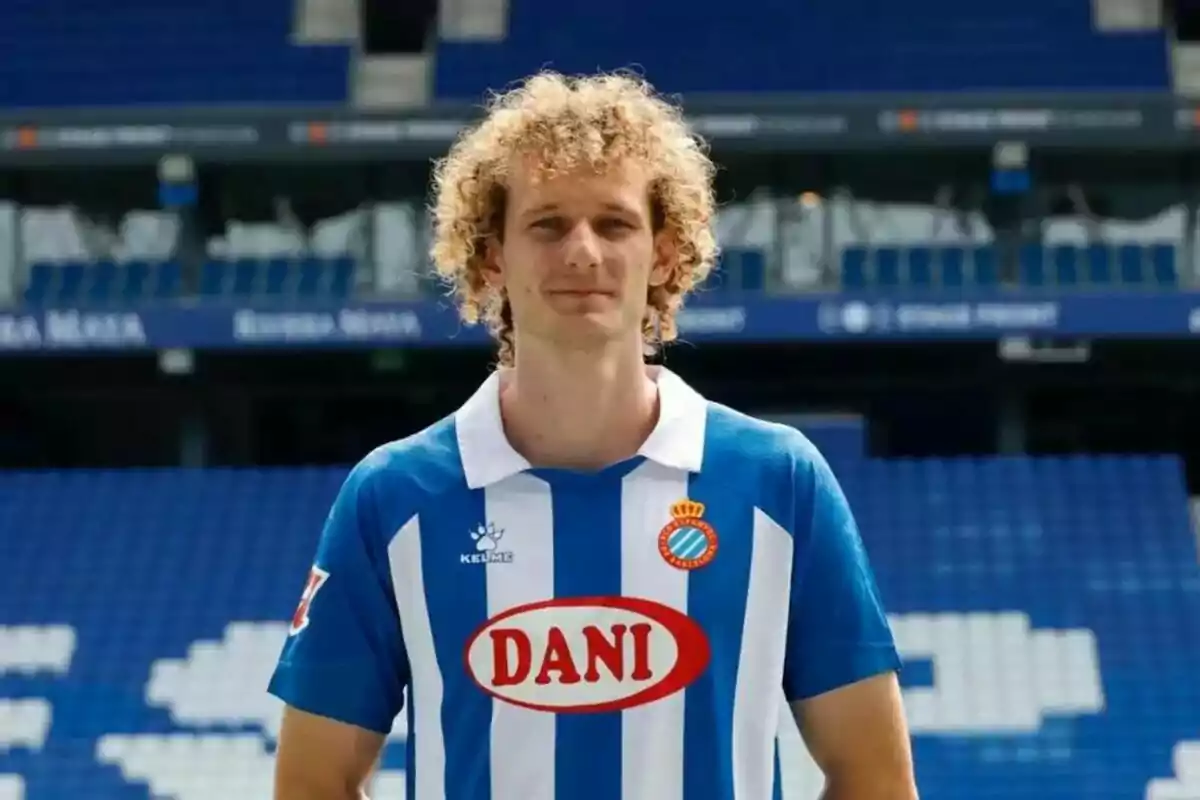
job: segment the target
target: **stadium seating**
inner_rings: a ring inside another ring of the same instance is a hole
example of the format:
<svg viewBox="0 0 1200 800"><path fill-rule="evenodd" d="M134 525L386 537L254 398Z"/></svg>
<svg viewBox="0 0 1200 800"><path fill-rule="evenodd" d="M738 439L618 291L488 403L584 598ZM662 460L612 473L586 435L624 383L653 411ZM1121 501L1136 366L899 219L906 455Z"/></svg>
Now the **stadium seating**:
<svg viewBox="0 0 1200 800"><path fill-rule="evenodd" d="M257 0L247 3L201 0L185 3L162 3L151 0L127 0L115 4L77 0L8 0L0 6L0 50L5 54L0 69L0 106L35 108L140 105L178 105L344 103L347 99L349 47L333 45L294 46L290 41L295 0Z"/></svg>
<svg viewBox="0 0 1200 800"><path fill-rule="evenodd" d="M917 0L901 3L855 0L814 3L778 3L734 9L725 3L699 4L668 0L648 5L640 0L617 0L601 5L555 3L550 0L510 0L509 32L501 42L442 42L437 50L436 89L438 99L479 99L483 94L548 65L569 73L636 65L663 90L686 93L979 91L984 90L1165 90L1170 85L1164 32L1100 34L1092 28L1092 4L1084 0L1012 0L1002 3L964 3L953 0Z"/></svg>
<svg viewBox="0 0 1200 800"><path fill-rule="evenodd" d="M994 232L979 214L960 219L932 205L880 203L833 197L805 208L789 199L732 204L721 209L716 228L722 247L720 262L704 288L708 292L807 291L837 286L850 290L950 290L997 287L1002 282L1001 255ZM343 300L372 289L388 297L443 291L428 275L428 222L413 204L384 204L319 221L306 233L278 224L229 222L225 232L208 243L208 259L199 269L198 290L202 300L277 302ZM30 307L124 306L179 297L183 284L177 253L178 224L167 212L131 211L114 230L102 230L70 208L26 208L0 203L0 282L7 280L6 249L19 292L14 295ZM1040 244L1028 244L1013 253L1020 267L1003 282L1031 288L1167 289L1190 285L1193 268L1185 257L1185 210L1179 205L1143 221L1106 220L1094 225L1072 216L1046 222Z"/></svg>
<svg viewBox="0 0 1200 800"><path fill-rule="evenodd" d="M1084 457L1031 459L1015 458L842 462L838 472L864 530L908 666L903 680L923 798L1143 798L1149 779L1172 776L1172 747L1200 735L1200 686L1187 677L1200 667L1200 573L1180 464L1173 458Z"/></svg>
<svg viewBox="0 0 1200 800"><path fill-rule="evenodd" d="M93 262L35 263L31 267L24 298L28 306L100 306L169 299L179 296L182 284L182 269L177 261L156 262L134 261L120 263L105 260ZM353 258L294 258L265 259L213 260L204 263L200 270L199 296L205 299L235 298L241 300L298 300L345 299L350 295L356 266Z"/></svg>
<svg viewBox="0 0 1200 800"><path fill-rule="evenodd" d="M878 461L861 456L861 435L840 430L819 436L857 511L906 660L904 682L923 797L933 800L1130 800L1178 800L1200 792L1200 577L1180 465L1170 457ZM179 470L0 473L0 547L7 577L0 584L0 798L32 800L146 800L150 796L194 800L266 796L279 707L263 690L291 615L320 525L345 469ZM784 729L788 800L816 800L816 774L791 730ZM387 751L379 797L400 797L403 728Z"/></svg>
<svg viewBox="0 0 1200 800"><path fill-rule="evenodd" d="M1017 269L1011 280L1002 280L1000 252L993 243L972 246L923 244L890 246L846 245L837 254L840 287L847 290L926 290L993 289L1003 284L1027 288L1174 289L1180 284L1178 244L1171 242L1145 243L1130 242L1083 245L1024 245L1017 254ZM709 286L717 290L758 290L765 287L767 252L740 248L727 251Z"/></svg>
<svg viewBox="0 0 1200 800"><path fill-rule="evenodd" d="M863 92L1029 89L1070 90L1109 89L1165 90L1169 85L1166 47L1162 32L1101 35L1092 29L1091 4L1083 0L1052 3L1018 0L997 4L965 4L948 0L916 0L900 5L857 0L828 3L767 4L736 14L726 4L696 5L673 0L648 6L639 0L615 0L602 6L552 3L548 0L511 0L507 37L500 41L440 42L435 55L437 100L478 100L483 94L549 64L569 72L638 65L665 90L683 92ZM236 5L216 0L177 4L140 0L111 4L73 0L9 0L0 9L0 44L6 57L0 68L0 106L33 108L144 105L347 103L349 46L293 44L290 40L296 0L264 0Z"/></svg>
<svg viewBox="0 0 1200 800"><path fill-rule="evenodd" d="M1151 288L1174 288L1177 283L1177 245L1165 242L1146 245L1137 243L1077 245L1025 245L1018 254L1018 270L1012 283L1030 288L1051 287L1084 287L1113 288L1119 286ZM916 245L909 247L880 247L850 246L841 251L841 285L847 289L866 289L996 287L1001 281L999 255L995 245L981 245L973 247Z"/></svg>
<svg viewBox="0 0 1200 800"><path fill-rule="evenodd" d="M1178 283L1176 245L1168 243L1149 245L1132 243L1120 245L1025 247L1014 284L1030 288L1175 288ZM986 245L975 247L845 247L840 254L842 288L852 290L995 288L1002 283L996 247ZM31 265L23 298L28 306L104 306L178 297L181 289L181 269L176 261L102 261L37 262ZM345 299L351 295L357 265L352 257L268 258L264 259L211 260L202 265L199 296L204 299L279 300ZM768 253L758 249L732 248L725 251L706 287L715 292L761 291L766 288Z"/></svg>
<svg viewBox="0 0 1200 800"><path fill-rule="evenodd" d="M18 211L10 209L27 262L21 281L23 302L30 307L64 306L101 307L125 306L180 297L184 285L183 270L176 254L178 224L169 213L146 211L132 212L123 219L118 230L99 230L70 209L26 208ZM361 260L356 253L361 221L352 215L320 221L308 237L276 224L231 223L224 234L209 241L209 258L199 267L196 290L204 300L306 301L345 300L354 292ZM378 254L388 256L387 247L381 246ZM0 219L5 215L0 203Z"/></svg>

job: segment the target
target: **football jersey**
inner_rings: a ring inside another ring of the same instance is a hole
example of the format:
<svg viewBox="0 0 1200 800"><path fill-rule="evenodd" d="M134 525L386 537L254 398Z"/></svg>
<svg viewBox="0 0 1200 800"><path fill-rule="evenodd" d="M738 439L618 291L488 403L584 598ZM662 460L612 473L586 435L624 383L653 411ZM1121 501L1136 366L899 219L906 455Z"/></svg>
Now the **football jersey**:
<svg viewBox="0 0 1200 800"><path fill-rule="evenodd" d="M776 737L781 699L800 700L899 666L897 652L851 512L829 466L800 432L710 403L669 370L654 369L660 400L660 420L635 457L596 472L534 468L509 445L501 423L498 374L491 376L455 414L415 435L379 448L352 469L327 519L307 585L270 686L272 693L294 707L385 734L403 710L408 723L406 768L409 800L769 800L780 795Z"/></svg>

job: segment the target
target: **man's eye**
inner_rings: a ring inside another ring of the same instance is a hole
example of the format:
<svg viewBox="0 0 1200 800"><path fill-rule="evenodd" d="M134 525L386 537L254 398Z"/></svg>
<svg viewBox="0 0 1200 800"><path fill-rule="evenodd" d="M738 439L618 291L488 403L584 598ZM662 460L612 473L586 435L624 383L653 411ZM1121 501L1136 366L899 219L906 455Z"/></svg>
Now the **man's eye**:
<svg viewBox="0 0 1200 800"><path fill-rule="evenodd" d="M633 227L630 223L623 219L617 218L607 218L599 221L598 226L605 230L622 230L629 229Z"/></svg>
<svg viewBox="0 0 1200 800"><path fill-rule="evenodd" d="M561 221L557 218L545 218L534 221L531 226L533 228L543 230L559 230L561 227Z"/></svg>

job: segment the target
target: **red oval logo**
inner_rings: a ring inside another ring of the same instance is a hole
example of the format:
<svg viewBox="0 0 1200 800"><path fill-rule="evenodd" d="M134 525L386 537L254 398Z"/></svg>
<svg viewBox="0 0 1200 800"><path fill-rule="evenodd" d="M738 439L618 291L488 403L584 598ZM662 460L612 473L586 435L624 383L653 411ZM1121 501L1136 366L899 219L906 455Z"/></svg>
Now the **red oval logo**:
<svg viewBox="0 0 1200 800"><path fill-rule="evenodd" d="M619 710L655 702L689 686L707 669L711 654L707 636L695 621L673 608L646 599L622 597L584 597L542 601L514 607L490 619L474 632L464 647L465 670L485 693L516 706L554 713L593 713Z"/></svg>

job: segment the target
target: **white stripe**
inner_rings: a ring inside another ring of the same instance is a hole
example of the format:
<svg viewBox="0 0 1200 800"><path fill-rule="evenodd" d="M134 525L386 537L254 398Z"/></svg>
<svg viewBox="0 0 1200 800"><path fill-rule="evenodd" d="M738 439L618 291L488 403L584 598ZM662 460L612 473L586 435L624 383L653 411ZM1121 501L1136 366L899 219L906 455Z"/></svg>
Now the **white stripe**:
<svg viewBox="0 0 1200 800"><path fill-rule="evenodd" d="M752 553L733 714L733 780L735 800L760 800L772 797L774 778L774 753L776 726L772 724L778 717L786 639L794 542L788 531L755 507L752 530Z"/></svg>
<svg viewBox="0 0 1200 800"><path fill-rule="evenodd" d="M487 611L489 618L519 605L554 598L554 549L553 512L550 486L541 480L522 473L485 489L485 514L488 521L504 532L496 549L514 553L511 563L489 563L486 567ZM554 714L522 708L499 700L493 700L490 739L491 797L495 800L555 800L555 768L556 718Z"/></svg>
<svg viewBox="0 0 1200 800"><path fill-rule="evenodd" d="M622 564L621 588L623 596L649 599L686 613L688 600L688 572L670 566L658 553L658 534L671 519L670 505L688 496L688 473L647 461L624 478L622 492L621 544ZM622 711L622 800L682 800L684 780L684 724L685 692L681 691L655 703Z"/></svg>
<svg viewBox="0 0 1200 800"><path fill-rule="evenodd" d="M415 515L397 533L388 546L389 565L411 672L411 684L409 691L414 713L412 734L415 746L415 797L408 800L443 800L445 796L445 774L446 758L441 717L444 691L442 674L437 659L425 591L422 563L422 548L419 518Z"/></svg>

